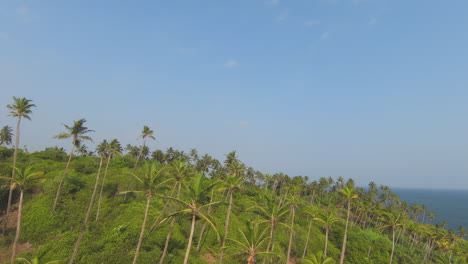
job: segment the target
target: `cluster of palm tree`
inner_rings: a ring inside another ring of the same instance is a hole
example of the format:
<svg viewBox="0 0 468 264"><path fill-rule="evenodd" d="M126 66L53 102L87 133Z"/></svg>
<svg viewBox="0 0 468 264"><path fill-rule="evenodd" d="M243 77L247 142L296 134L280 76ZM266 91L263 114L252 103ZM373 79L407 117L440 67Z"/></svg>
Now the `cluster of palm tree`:
<svg viewBox="0 0 468 264"><path fill-rule="evenodd" d="M139 137L144 140L141 147L126 145L126 156L133 160L127 183L122 185L118 194L123 197L122 204L128 199L140 199L138 194L143 194L144 210L141 214L141 225L133 256L133 264L137 263L144 240L153 234L153 230L168 227L165 242L158 263L165 263L175 226L186 226L188 231L183 264L188 263L194 249L198 254L210 230L215 234L219 250L215 254L219 264L240 256L248 263L290 263L294 260L306 263L336 263L338 254L330 251L330 236L336 227L343 231L342 236L335 244L341 243L339 264L345 263L349 231L369 230L386 234L391 242L388 263L393 264L398 244L410 248L419 248L424 254L422 261L428 263L436 258L447 258L453 262L457 253L461 250L460 240L454 233L426 224L415 223L420 219L434 218L423 207L410 205L400 201L387 185L378 187L372 181L367 189L355 187L354 180L323 178L312 181L307 177L290 177L282 173L265 174L248 167L239 160L235 151L229 152L223 163L206 154L201 157L194 148L188 153L172 149L149 151L146 140L155 140L154 131L145 125ZM79 259L79 249L90 227L89 222L95 209L94 221L98 222L102 214L101 207L109 166L115 157L123 154L124 149L118 139L104 140L98 144L94 152L87 151L84 142L93 142L88 134L94 131L85 126L86 119L78 119L71 125L64 125L66 132L58 134L55 138L73 140L65 167L60 176L51 208L51 214L67 209L61 207L61 193L72 162L77 152L84 156L93 156L99 163L93 186L75 243L68 262L73 263ZM11 177L0 177L8 182L9 192L2 233L5 234L15 189L19 189L18 220L12 248L11 263L16 260L16 249L20 236L24 192L45 180L43 172L34 170L30 165L21 170L17 163L21 119L29 119L34 105L30 99L13 97L14 104L6 106L10 109L10 115L17 118L12 169ZM322 249L312 253L311 233L314 228L322 228ZM12 128L4 127L0 132L0 143L4 145L12 144ZM237 224L232 227L233 214L242 212L251 219L246 222L235 218ZM299 249L293 242L299 237L305 237L304 247ZM307 223L307 234L298 234L299 223ZM281 234L287 234L287 242L277 239ZM462 227L458 233L462 239L467 235ZM157 218L151 219L151 212L157 213ZM249 189L250 195L242 194ZM436 250L444 253L434 255ZM371 258L371 248L367 258ZM136 194L129 198L129 193Z"/></svg>

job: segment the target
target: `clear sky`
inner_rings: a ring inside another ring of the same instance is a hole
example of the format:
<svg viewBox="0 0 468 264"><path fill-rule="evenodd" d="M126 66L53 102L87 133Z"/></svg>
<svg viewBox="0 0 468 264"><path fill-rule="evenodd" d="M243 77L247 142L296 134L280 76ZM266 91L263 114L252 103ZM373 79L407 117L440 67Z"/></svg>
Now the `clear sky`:
<svg viewBox="0 0 468 264"><path fill-rule="evenodd" d="M193 148L222 160L230 150L237 150L240 159L247 165L268 173L283 172L291 176L307 175L314 179L327 176L354 178L360 186L372 181L394 187L447 188L468 189L468 2L464 0L289 0L241 0L231 1L209 0L134 1L86 0L75 1L49 0L1 0L0 8L0 126L14 125L15 120L9 116L5 105L12 102L12 96L31 98L37 106L31 120L23 122L21 144L33 151L56 145L68 147L72 142L55 140L52 136L63 131L62 123L69 124L80 118L86 118L88 127L97 131L91 135L96 142L117 137L123 144L141 144L137 137L144 124L154 129L157 140L148 144L151 149L173 147L187 151Z"/></svg>

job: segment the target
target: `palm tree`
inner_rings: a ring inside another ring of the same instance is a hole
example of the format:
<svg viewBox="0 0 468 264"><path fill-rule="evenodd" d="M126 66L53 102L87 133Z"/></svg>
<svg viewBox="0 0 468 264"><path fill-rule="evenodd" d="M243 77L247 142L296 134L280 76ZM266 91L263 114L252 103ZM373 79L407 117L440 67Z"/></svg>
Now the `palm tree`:
<svg viewBox="0 0 468 264"><path fill-rule="evenodd" d="M274 254L263 250L262 251L263 245L268 238L268 228L264 228L262 232L259 231L259 224L256 222L254 223L250 221L246 221L246 225L247 229L245 232L239 228L238 230L241 235L242 241L240 240L232 239L228 238L228 240L234 242L241 247L241 253L247 257L247 264L252 264L256 263L258 255L269 255Z"/></svg>
<svg viewBox="0 0 468 264"><path fill-rule="evenodd" d="M177 191L176 198L180 198L181 189L183 180L188 176L192 174L191 168L188 163L181 159L170 162L169 169L176 182L174 187ZM165 245L160 259L160 264L164 263L165 256L167 252L169 244L170 239L172 235L172 231L175 223L175 218L172 218L171 221L166 239ZM157 219L154 223L150 230L154 228L157 223L159 219ZM162 209L164 210L168 207L166 206Z"/></svg>
<svg viewBox="0 0 468 264"><path fill-rule="evenodd" d="M325 242L323 254L323 258L326 258L327 254L328 240L329 232L334 223L338 221L339 219L331 212L329 212L325 215L321 215L321 217L316 217L313 219L321 223L325 229Z"/></svg>
<svg viewBox="0 0 468 264"><path fill-rule="evenodd" d="M9 217L9 213L11 209L12 196L13 192L11 187L13 183L13 179L15 178L15 172L20 135L20 124L22 118L29 120L31 120L30 116L32 112L31 108L35 107L35 104L32 104L30 99L13 97L14 103L13 105L7 104L7 108L11 110L9 114L10 116L17 117L17 122L15 139L15 143L13 159L13 166L11 177L10 187L8 197L7 207L2 234L3 236L5 233Z"/></svg>
<svg viewBox="0 0 468 264"><path fill-rule="evenodd" d="M12 128L8 126L4 126L0 131L0 145L4 145L5 146L11 145L12 141L12 136L13 136L12 132Z"/></svg>
<svg viewBox="0 0 468 264"><path fill-rule="evenodd" d="M143 174L139 176L134 173L130 174L141 184L140 191L126 191L122 193L128 192L145 193L146 197L146 205L143 220L139 237L136 249L134 258L132 263L136 264L141 246L146 225L147 218L149 210L151 200L153 195L158 194L158 192L167 188L167 184L171 179L163 179L163 171L165 170L165 166L152 162L146 162L144 167Z"/></svg>
<svg viewBox="0 0 468 264"><path fill-rule="evenodd" d="M143 144L141 148L138 156L135 162L135 164L134 169L135 169L139 161L139 160L142 156L143 152L145 148L146 142L146 138L149 138L155 140L155 138L153 135L154 131L149 128L149 127L145 125L143 128L143 129L139 138L143 138Z"/></svg>
<svg viewBox="0 0 468 264"><path fill-rule="evenodd" d="M168 218L183 214L187 214L191 216L191 227L188 242L183 264L187 264L189 257L191 249L197 218L200 218L208 222L215 232L217 236L218 240L220 240L219 233L213 221L202 211L206 208L210 206L219 203L217 202L207 202L209 198L208 194L213 187L218 183L216 182L211 184L206 182L207 179L201 174L197 174L190 182L189 185L184 185L186 189L188 198L185 200L173 197L167 197L180 203L184 208L168 216Z"/></svg>
<svg viewBox="0 0 468 264"><path fill-rule="evenodd" d="M81 145L82 140L87 140L92 142L92 139L84 134L91 132L94 132L94 130L91 130L84 126L85 121L86 122L85 118L74 121L73 127L63 124L67 131L67 132L59 134L53 137L60 139L72 138L72 146L66 166L61 178L56 194L53 205L52 212L54 212L57 204L63 183L73 155L74 150Z"/></svg>
<svg viewBox="0 0 468 264"><path fill-rule="evenodd" d="M228 192L229 201L225 220L225 229L221 247L220 254L220 258L219 262L222 263L223 259L225 243L228 235L229 227L230 216L232 208L233 202L233 195L235 191L241 191L244 180L242 178L234 176L235 175L229 175L231 176L227 176L225 183L221 190L227 190Z"/></svg>
<svg viewBox="0 0 468 264"><path fill-rule="evenodd" d="M287 228L291 228L285 223L287 214L289 212L287 204L283 204L276 198L275 194L271 194L271 196L267 195L264 195L262 200L267 202L264 204L256 204L255 208L255 212L264 219L259 221L261 223L267 223L270 230L270 234L268 243L266 251L270 252L274 252L275 234L276 230L279 225L281 225Z"/></svg>
<svg viewBox="0 0 468 264"><path fill-rule="evenodd" d="M69 262L69 264L73 263L77 255L80 244L86 230L87 230L88 226L88 222L92 207L95 199L95 195L98 187L99 179L104 157L103 152L104 145L108 143L104 140L101 144L98 145L97 150L100 155L101 155L100 160L98 171L96 176L95 183L91 197L89 203L85 217L83 221L79 236L75 244L72 256Z"/></svg>
<svg viewBox="0 0 468 264"><path fill-rule="evenodd" d="M101 142L102 146L98 146L98 152L100 151L101 152L101 156L106 155L107 157L107 161L103 178L100 190L97 209L96 214L96 219L94 220L98 221L101 205L102 196L105 182L107 174L110 161L110 159L116 155L121 155L122 149L120 142L116 139L113 139L108 145L105 139L102 143Z"/></svg>
<svg viewBox="0 0 468 264"><path fill-rule="evenodd" d="M305 258L308 248L308 244L310 239L310 235L313 221L316 215L318 210L317 207L306 205L304 209L304 213L309 219L309 223L308 230L304 247L302 258Z"/></svg>
<svg viewBox="0 0 468 264"><path fill-rule="evenodd" d="M294 232L294 225L296 208L300 203L301 201L298 190L296 189L292 191L292 192L288 197L288 202L290 209L291 215L290 234L288 247L287 254L286 263L289 263L292 245L293 238Z"/></svg>
<svg viewBox="0 0 468 264"><path fill-rule="evenodd" d="M358 195L355 193L355 189L348 186L346 186L339 190L341 194L344 195L345 201L347 205L347 215L343 240L342 248L341 253L340 260L339 264L343 264L344 263L345 253L346 249L347 235L349 220L350 216L351 204L352 199L357 199Z"/></svg>
<svg viewBox="0 0 468 264"><path fill-rule="evenodd" d="M303 262L307 264L335 264L336 262L335 260L329 257L328 258L324 256L323 256L321 251L319 251L315 254L310 255L308 258L303 258Z"/></svg>
<svg viewBox="0 0 468 264"><path fill-rule="evenodd" d="M15 168L16 173L15 178L11 179L12 178L0 176L0 179L6 180L11 182L10 189L14 189L19 188L20 192L20 197L18 211L18 216L17 223L16 232L13 244L11 259L11 264L15 262L16 253L16 249L20 234L21 228L21 222L23 201L24 191L31 188L37 184L38 182L42 182L44 180L42 171L33 171L31 167L27 167L23 170Z"/></svg>
<svg viewBox="0 0 468 264"><path fill-rule="evenodd" d="M396 242L396 236L395 238L397 228L402 225L402 214L400 213L397 214L386 212L383 213L384 219L383 218L384 225L378 228L383 229L390 229L392 233L392 247L389 262L389 264L392 264Z"/></svg>

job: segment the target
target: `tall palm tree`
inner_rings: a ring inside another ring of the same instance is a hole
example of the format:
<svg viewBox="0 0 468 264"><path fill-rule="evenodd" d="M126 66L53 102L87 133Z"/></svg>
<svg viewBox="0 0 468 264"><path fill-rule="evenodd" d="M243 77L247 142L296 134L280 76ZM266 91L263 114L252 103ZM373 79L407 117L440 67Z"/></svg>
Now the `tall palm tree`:
<svg viewBox="0 0 468 264"><path fill-rule="evenodd" d="M143 128L143 129L140 136L138 137L143 139L143 144L141 148L138 156L135 162L135 164L134 169L135 169L137 165L143 154L146 144L146 139L149 138L155 140L155 139L154 135L153 137L154 131L149 128L149 127L145 125Z"/></svg>
<svg viewBox="0 0 468 264"><path fill-rule="evenodd" d="M174 188L176 191L176 198L180 198L182 183L184 179L192 174L192 170L191 169L190 164L181 159L174 161L170 163L169 167L169 171L174 178L176 182ZM164 263L165 256L167 252L170 240L175 222L175 218L172 218L167 235L165 244L160 260L160 264ZM157 223L159 219L157 219L153 225L150 230L154 228ZM168 207L166 206L162 209L164 210Z"/></svg>
<svg viewBox="0 0 468 264"><path fill-rule="evenodd" d="M136 191L126 191L122 193L131 192L140 193L144 193L146 197L146 205L143 220L139 237L136 249L134 258L132 263L136 264L141 246L146 225L147 218L152 197L159 192L167 188L167 184L171 179L164 179L163 173L166 168L162 165L152 162L146 162L143 171L143 175L138 175L132 172L131 174L140 184L140 190Z"/></svg>
<svg viewBox="0 0 468 264"><path fill-rule="evenodd" d="M224 255L224 251L226 240L228 236L229 227L230 215L232 210L233 200L233 195L235 191L241 191L244 180L242 178L234 176L235 175L229 175L231 176L227 176L225 183L221 190L227 190L228 192L227 194L229 198L228 206L226 214L225 223L225 229L221 247L220 254L220 258L219 263L222 263Z"/></svg>
<svg viewBox="0 0 468 264"><path fill-rule="evenodd" d="M84 119L80 119L73 122L73 126L69 126L65 124L63 124L67 131L67 132L56 135L54 138L63 139L68 138L72 138L72 146L66 166L61 178L56 194L53 205L52 212L54 212L56 208L59 197L63 183L73 155L75 148L79 147L84 139L92 142L92 139L88 136L84 135L90 132L94 132L94 130L89 129L83 125L87 121Z"/></svg>
<svg viewBox="0 0 468 264"><path fill-rule="evenodd" d="M347 186L346 186L341 189L340 188L340 193L344 196L346 204L347 204L347 214L345 228L343 239L342 247L339 264L343 264L344 262L346 247L347 237L348 227L350 215L351 205L351 201L358 198L358 196L355 192L355 189L351 187Z"/></svg>
<svg viewBox="0 0 468 264"><path fill-rule="evenodd" d="M301 200L297 189L292 191L292 193L288 195L287 203L289 204L291 217L290 230L290 234L288 247L287 254L286 263L289 263L292 245L293 238L294 232L294 226L296 207L300 204Z"/></svg>
<svg viewBox="0 0 468 264"><path fill-rule="evenodd" d="M73 263L77 255L80 245L80 244L85 232L88 228L88 223L91 212L95 198L98 186L100 174L102 166L105 153L104 152L107 145L107 141L105 140L100 144L98 145L97 150L101 157L100 156L100 161L98 171L96 176L95 183L91 197L89 203L85 217L83 221L81 229L77 240L75 244L72 256L69 262L69 264Z"/></svg>
<svg viewBox="0 0 468 264"><path fill-rule="evenodd" d="M314 217L314 221L315 220L321 223L325 229L325 241L323 254L323 258L326 258L327 254L328 240L329 232L334 223L338 221L339 220L332 212L328 212L326 215L322 215L319 217Z"/></svg>
<svg viewBox="0 0 468 264"><path fill-rule="evenodd" d="M0 176L0 179L6 180L11 182L10 187L12 189L18 188L20 191L20 197L18 211L18 216L15 237L13 243L11 259L11 264L15 262L17 244L19 239L21 228L21 224L23 201L24 191L33 187L38 183L44 180L42 171L33 171L31 167L27 167L22 170L15 168L16 173L15 178L11 179L12 178Z"/></svg>
<svg viewBox="0 0 468 264"><path fill-rule="evenodd" d="M219 233L213 221L209 217L209 216L202 211L209 206L220 202L207 202L209 198L208 194L213 187L218 183L207 183L206 181L207 179L201 174L197 174L192 179L188 185L184 185L187 192L187 198L183 200L178 198L172 197L167 197L176 201L182 205L184 208L172 214L167 218L172 217L178 215L187 214L191 216L191 227L188 242L184 259L184 264L188 263L190 253L195 229L195 225L198 218L202 219L209 223L215 232L217 236L218 240L220 240Z"/></svg>
<svg viewBox="0 0 468 264"><path fill-rule="evenodd" d="M396 213L384 212L383 215L384 219L382 219L384 223L384 225L378 228L381 229L390 229L392 234L392 245L391 252L389 260L389 264L392 264L395 249L396 243L396 234L397 228L403 224L402 221L402 214L400 213Z"/></svg>
<svg viewBox="0 0 468 264"><path fill-rule="evenodd" d="M282 204L279 199L277 199L275 193L270 195L264 195L262 200L266 202L263 204L255 204L254 210L259 216L263 218L259 223L265 223L268 225L270 233L269 239L266 250L269 252L274 252L275 236L276 230L279 225L289 228L291 228L285 223L287 214L289 212L287 204Z"/></svg>
<svg viewBox="0 0 468 264"><path fill-rule="evenodd" d="M96 219L94 220L98 221L99 216L100 212L102 196L105 182L108 170L109 165L111 158L115 156L116 155L121 155L122 149L120 142L116 139L112 139L110 143L108 143L104 140L101 147L98 146L98 152L101 151L102 155L107 156L107 161L101 186L99 196L97 209L96 214Z"/></svg>
<svg viewBox="0 0 468 264"><path fill-rule="evenodd" d="M307 217L308 215L309 223L308 230L304 247L302 258L305 258L306 255L308 250L308 246L310 238L311 228L312 230L312 225L313 221L316 216L318 210L317 207L312 206L310 205L306 205L304 209L304 213Z"/></svg>
<svg viewBox="0 0 468 264"><path fill-rule="evenodd" d="M8 126L4 126L0 131L0 145L4 145L5 146L11 145L12 141L12 136L13 136L12 132L12 128Z"/></svg>
<svg viewBox="0 0 468 264"><path fill-rule="evenodd" d="M32 100L24 98L14 97L13 96L14 104L7 104L7 108L10 109L9 115L17 118L16 132L15 139L15 143L13 159L13 166L9 191L8 198L6 214L3 227L2 234L4 236L6 229L8 223L9 215L11 208L12 197L13 191L11 187L15 176L15 170L16 166L18 149L20 137L20 124L22 118L29 120L31 120L30 116L32 113L32 108L36 106L35 104L32 104Z"/></svg>

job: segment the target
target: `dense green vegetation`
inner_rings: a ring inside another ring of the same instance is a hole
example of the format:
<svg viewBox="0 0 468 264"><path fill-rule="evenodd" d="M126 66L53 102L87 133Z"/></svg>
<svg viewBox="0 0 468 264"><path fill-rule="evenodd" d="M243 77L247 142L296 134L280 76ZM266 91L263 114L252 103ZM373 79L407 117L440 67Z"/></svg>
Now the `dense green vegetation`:
<svg viewBox="0 0 468 264"><path fill-rule="evenodd" d="M10 128L2 130L0 141L6 147L0 147L0 174L6 187L0 190L2 217L3 224L10 220L0 241L0 251L10 253L3 256L6 262L17 249L16 244L30 243L33 249L18 253L16 263L49 263L161 263L344 263L348 264L413 263L467 263L468 246L463 228L459 233L428 224L427 219L433 216L422 207L401 202L388 187L371 182L367 188L356 187L352 179L289 177L282 173L268 175L244 165L232 150L222 162L206 154L201 156L194 149L187 153L172 148L150 152L145 139L155 139L154 131L145 126L141 134L142 147L127 145L124 151L117 139L100 142L95 151L87 151L82 140L91 140L92 136L83 119L74 122L73 126L65 126L67 132L56 137L72 139L72 151L67 154L62 148L52 147L31 154L16 147L10 148L12 133ZM10 219L6 217L9 205L9 192L12 196ZM15 174L11 179L13 163Z"/></svg>

